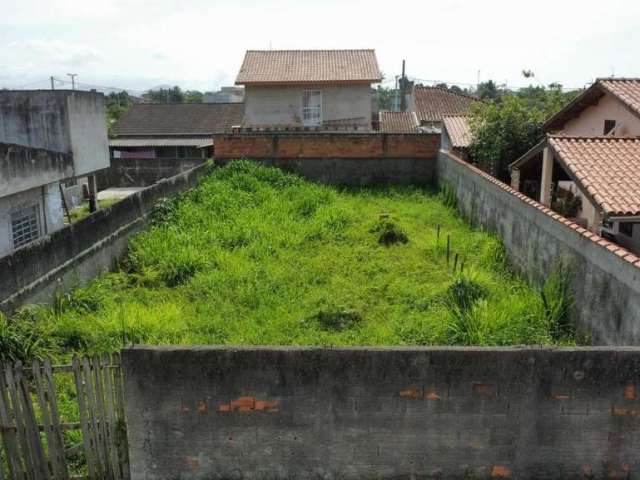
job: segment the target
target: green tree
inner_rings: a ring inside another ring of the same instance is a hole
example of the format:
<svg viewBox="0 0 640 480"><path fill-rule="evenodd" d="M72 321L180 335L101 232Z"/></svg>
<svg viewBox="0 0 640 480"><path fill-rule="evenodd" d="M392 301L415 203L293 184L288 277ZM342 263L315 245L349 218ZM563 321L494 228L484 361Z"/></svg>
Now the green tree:
<svg viewBox="0 0 640 480"><path fill-rule="evenodd" d="M489 81L479 83L476 92L476 96L482 100L488 100L499 101L502 97L505 92L505 88L501 88L492 80L487 80Z"/></svg>
<svg viewBox="0 0 640 480"><path fill-rule="evenodd" d="M541 138L543 133L542 128L543 122L557 112L580 92L563 92L561 84L552 84L547 88L540 86L529 86L516 92L504 91L495 99L476 103L472 108L470 121L474 139L471 147L472 155L481 168L499 179L508 183L510 178L509 165L536 144ZM496 84L490 81L485 84Z"/></svg>
<svg viewBox="0 0 640 480"><path fill-rule="evenodd" d="M375 92L375 96L376 100L379 110L393 110L395 103L396 91L393 89L384 87L379 84Z"/></svg>
<svg viewBox="0 0 640 480"><path fill-rule="evenodd" d="M187 103L202 103L203 97L203 93L199 91L195 90L188 90L184 92L184 101Z"/></svg>
<svg viewBox="0 0 640 480"><path fill-rule="evenodd" d="M154 90L150 90L144 94L144 97L155 103L184 103L184 94L180 87L176 86L170 88L161 88Z"/></svg>
<svg viewBox="0 0 640 480"><path fill-rule="evenodd" d="M107 123L109 136L111 135L113 126L130 107L134 103L132 98L125 90L120 92L112 92L105 96L106 101Z"/></svg>

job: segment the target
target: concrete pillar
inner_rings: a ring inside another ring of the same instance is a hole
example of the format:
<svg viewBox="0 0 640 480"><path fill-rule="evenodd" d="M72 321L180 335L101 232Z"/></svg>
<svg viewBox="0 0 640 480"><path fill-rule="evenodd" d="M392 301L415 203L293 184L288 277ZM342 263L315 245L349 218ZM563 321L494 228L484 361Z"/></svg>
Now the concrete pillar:
<svg viewBox="0 0 640 480"><path fill-rule="evenodd" d="M511 186L514 190L519 191L520 191L520 170L515 168L511 171Z"/></svg>
<svg viewBox="0 0 640 480"><path fill-rule="evenodd" d="M87 176L89 195L89 211L92 213L98 210L99 206L97 196L97 183L95 175L89 175Z"/></svg>
<svg viewBox="0 0 640 480"><path fill-rule="evenodd" d="M553 175L553 167L554 159L550 147L546 146L543 151L542 176L541 180L540 197L540 203L546 206L550 206L551 200L551 187Z"/></svg>

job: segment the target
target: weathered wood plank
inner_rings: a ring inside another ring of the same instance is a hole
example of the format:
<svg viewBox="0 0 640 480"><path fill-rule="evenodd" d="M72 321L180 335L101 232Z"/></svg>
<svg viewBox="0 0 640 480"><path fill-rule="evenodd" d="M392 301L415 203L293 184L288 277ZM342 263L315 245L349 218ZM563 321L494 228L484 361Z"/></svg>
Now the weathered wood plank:
<svg viewBox="0 0 640 480"><path fill-rule="evenodd" d="M106 417L109 439L109 451L110 459L114 472L115 479L122 479L121 464L119 460L119 455L117 441L117 429L114 401L115 392L113 384L112 371L108 366L110 366L110 360L109 355L103 355L101 363L103 367L101 371L104 382L104 388L106 413Z"/></svg>
<svg viewBox="0 0 640 480"><path fill-rule="evenodd" d="M47 480L52 476L44 452L37 421L35 414L27 380L24 376L22 369L22 365L19 361L15 367L15 378L19 401L21 402L21 407L25 424L25 430L28 436L27 439L32 452L35 470L37 479Z"/></svg>
<svg viewBox="0 0 640 480"><path fill-rule="evenodd" d="M123 379L121 365L121 359L119 353L114 353L111 357L111 361L115 391L114 401L115 399L115 408L118 424L118 436L120 459L123 476L123 480L130 480L130 475L128 451L126 433L120 430L120 425L125 425L124 402L124 396Z"/></svg>
<svg viewBox="0 0 640 480"><path fill-rule="evenodd" d="M48 358L44 360L43 371L46 392L49 404L51 415L51 426L53 435L57 445L57 451L58 461L61 468L59 475L62 480L69 479L68 467L65 454L65 448L62 424L60 422L54 378L50 360Z"/></svg>
<svg viewBox="0 0 640 480"><path fill-rule="evenodd" d="M74 355L72 362L74 376L76 387L76 394L78 403L80 419L82 430L83 442L86 461L89 474L89 478L96 478L96 472L95 457L92 450L89 429L89 421L85 396L84 391L84 382L79 358Z"/></svg>
<svg viewBox="0 0 640 480"><path fill-rule="evenodd" d="M20 456L17 434L17 428L14 424L13 417L10 407L5 376L5 366L1 364L0 369L0 426L2 429L2 437L6 455L10 478L19 480L25 478L25 474L23 468Z"/></svg>
<svg viewBox="0 0 640 480"><path fill-rule="evenodd" d="M87 411L89 418L89 425L90 437L95 458L96 474L98 478L104 478L104 464L103 451L100 447L100 438L96 414L96 402L94 394L95 388L93 384L93 380L90 361L87 357L83 357L82 362L82 367L81 371L83 376L84 391L86 396L87 406Z"/></svg>
<svg viewBox="0 0 640 480"><path fill-rule="evenodd" d="M5 379L12 407L13 415L16 427L16 434L20 448L21 459L24 466L24 479L36 480L35 461L32 451L29 444L22 412L15 381L13 367L9 365L5 370Z"/></svg>
<svg viewBox="0 0 640 480"><path fill-rule="evenodd" d="M104 462L104 472L105 478L114 479L114 466L111 462L109 436L106 418L106 410L104 396L105 394L102 382L102 364L99 356L95 356L89 360L92 367L92 371L94 383L94 395L96 403L96 415L98 423L98 429L101 442L99 446L102 450Z"/></svg>

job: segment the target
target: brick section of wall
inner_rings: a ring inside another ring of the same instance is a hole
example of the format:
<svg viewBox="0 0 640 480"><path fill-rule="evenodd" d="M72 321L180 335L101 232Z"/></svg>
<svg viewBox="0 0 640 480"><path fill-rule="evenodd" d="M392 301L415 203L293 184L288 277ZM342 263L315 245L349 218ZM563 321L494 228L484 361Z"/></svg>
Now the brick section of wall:
<svg viewBox="0 0 640 480"><path fill-rule="evenodd" d="M215 158L221 160L244 158L256 159L299 158L319 159L329 158L436 158L440 143L440 135L430 134L330 134L314 133L308 134L260 133L255 134L221 135L215 136Z"/></svg>
<svg viewBox="0 0 640 480"><path fill-rule="evenodd" d="M508 478L529 479L552 478L636 478L640 473L640 349L504 349L444 348L401 349L225 348L208 347L190 348L134 348L123 352L126 397L125 402L133 479L276 478Z"/></svg>
<svg viewBox="0 0 640 480"><path fill-rule="evenodd" d="M457 194L459 207L463 213L471 222L498 234L502 239L512 264L532 282L542 283L554 269L561 258L569 259L573 270L572 291L574 298L573 313L579 324L593 334L593 344L628 345L640 345L640 258L620 246L606 240L570 221L487 174L447 152L441 151L437 163L437 177L439 182L446 181L453 186Z"/></svg>
<svg viewBox="0 0 640 480"><path fill-rule="evenodd" d="M128 197L108 208L101 210L78 222L61 229L0 259L0 310L7 312L24 303L45 303L51 300L52 292L66 291L93 278L102 272L113 267L116 261L126 250L129 237L148 226L147 218L156 202L162 198L170 197L197 184L200 178L211 171L211 165L202 165L179 175L161 181Z"/></svg>
<svg viewBox="0 0 640 480"><path fill-rule="evenodd" d="M222 135L214 136L214 141L215 157L222 159L230 159L249 158L256 159L273 157L275 150L274 141L271 136L256 136L240 135L236 136Z"/></svg>

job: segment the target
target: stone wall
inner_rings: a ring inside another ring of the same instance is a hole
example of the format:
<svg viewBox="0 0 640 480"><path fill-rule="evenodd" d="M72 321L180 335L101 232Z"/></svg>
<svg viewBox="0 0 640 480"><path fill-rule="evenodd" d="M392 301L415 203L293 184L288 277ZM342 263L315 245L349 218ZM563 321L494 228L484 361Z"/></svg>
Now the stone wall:
<svg viewBox="0 0 640 480"><path fill-rule="evenodd" d="M499 235L503 241L511 264L533 283L541 284L556 267L561 259L567 259L573 270L571 286L574 302L573 313L578 323L593 336L593 344L626 345L640 345L640 258L621 247L602 238L561 216L447 152L441 151L437 164L437 175L439 182L448 182L456 191L460 210L471 222Z"/></svg>
<svg viewBox="0 0 640 480"><path fill-rule="evenodd" d="M7 312L22 304L39 302L48 303L55 291L66 291L93 278L103 272L112 268L126 250L129 237L148 226L148 216L156 202L161 198L170 197L197 184L200 178L211 170L210 165L203 165L184 173L159 182L130 196L108 208L98 211L84 219L61 229L0 259L0 310Z"/></svg>
<svg viewBox="0 0 640 480"><path fill-rule="evenodd" d="M127 422L133 480L241 478L245 479L440 478L507 478L530 479L602 478L638 478L640 471L640 392L639 387L640 349L490 349L470 348L362 349L166 347L128 349L123 352Z"/></svg>
<svg viewBox="0 0 640 480"><path fill-rule="evenodd" d="M441 136L428 134L378 134L328 133L244 133L232 135L219 135L214 138L216 163L223 164L233 159L247 158L295 172L313 181L332 184L359 186L377 184L431 184L435 179L435 162Z"/></svg>

